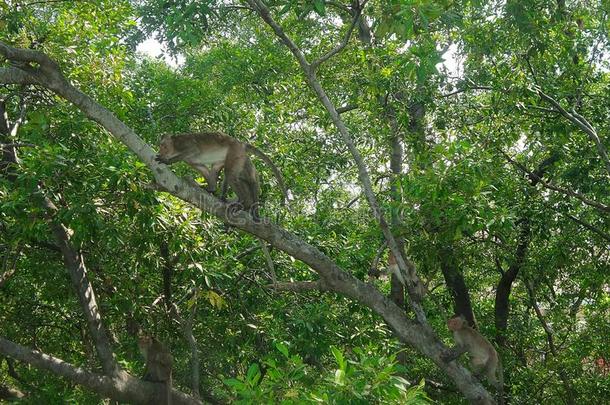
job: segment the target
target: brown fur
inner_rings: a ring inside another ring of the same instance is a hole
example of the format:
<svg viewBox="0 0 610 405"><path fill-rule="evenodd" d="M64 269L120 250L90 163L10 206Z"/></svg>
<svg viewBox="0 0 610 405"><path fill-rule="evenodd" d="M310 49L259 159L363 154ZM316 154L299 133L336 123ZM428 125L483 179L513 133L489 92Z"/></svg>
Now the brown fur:
<svg viewBox="0 0 610 405"><path fill-rule="evenodd" d="M390 249L388 259L388 268L389 272L395 274L398 279L403 286L408 287L408 283L412 284L413 291L418 299L421 300L424 298L427 293L427 287L422 282L416 273L414 268L408 268L406 274L403 275L398 265L395 257L392 251Z"/></svg>
<svg viewBox="0 0 610 405"><path fill-rule="evenodd" d="M253 153L262 158L272 169L282 190L283 195L286 195L283 179L279 171L267 156L257 149L225 134L220 132L205 132L203 133L189 133L172 136L167 135L162 138L160 145L160 150L157 156L158 161L167 164L172 164L179 161L184 161L203 175L207 183L207 190L212 193L216 191L219 172L224 168L225 176L221 198L225 198L228 184L233 189L244 209L249 210L254 218L258 218L258 205L260 190L257 172L247 153Z"/></svg>
<svg viewBox="0 0 610 405"><path fill-rule="evenodd" d="M498 403L503 404L503 373L498 353L490 342L476 330L469 326L466 320L463 316L459 315L447 320L447 327L452 331L456 345L455 354L451 353L444 357L448 360L452 360L458 357L462 353L467 351L470 355L470 361L474 374L478 376L485 375L488 381L495 387L498 392Z"/></svg>
<svg viewBox="0 0 610 405"><path fill-rule="evenodd" d="M168 350L163 344L153 337L144 335L138 337L138 346L146 362L146 371L144 379L152 382L164 384L163 400L158 402L160 404L171 405L172 373L173 358Z"/></svg>

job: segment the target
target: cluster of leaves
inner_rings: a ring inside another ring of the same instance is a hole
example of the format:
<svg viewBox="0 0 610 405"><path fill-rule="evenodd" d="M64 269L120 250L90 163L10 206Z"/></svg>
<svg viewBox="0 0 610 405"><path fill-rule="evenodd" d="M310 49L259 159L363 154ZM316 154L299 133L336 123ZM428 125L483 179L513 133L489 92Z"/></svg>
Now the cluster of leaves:
<svg viewBox="0 0 610 405"><path fill-rule="evenodd" d="M228 379L224 382L232 388L239 399L237 403L256 403L269 401L288 404L309 403L365 403L426 404L431 402L425 393L423 380L418 386L409 388L409 382L399 376L403 370L397 363L394 355L387 357L375 355L362 349L354 349L354 360L348 360L340 350L335 347L330 349L336 363L336 370L324 378L314 377L316 370L304 363L300 356L290 354L287 345L277 342L276 347L281 356L278 360L276 356L265 359L262 363L262 367L255 363L250 366L245 375L234 379Z"/></svg>

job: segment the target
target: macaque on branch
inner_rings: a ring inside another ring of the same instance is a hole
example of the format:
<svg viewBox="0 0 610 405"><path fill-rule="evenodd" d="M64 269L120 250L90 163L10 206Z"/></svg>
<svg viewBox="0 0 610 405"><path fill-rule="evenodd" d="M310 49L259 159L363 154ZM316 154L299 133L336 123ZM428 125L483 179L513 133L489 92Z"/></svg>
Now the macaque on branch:
<svg viewBox="0 0 610 405"><path fill-rule="evenodd" d="M173 358L168 349L158 340L151 336L145 335L138 336L138 346L140 351L145 359L146 367L145 375L143 379L151 382L163 384L163 390L158 402L155 403L166 405L171 405L172 377L172 372Z"/></svg>
<svg viewBox="0 0 610 405"><path fill-rule="evenodd" d="M492 344L476 330L469 326L467 320L461 315L457 315L447 320L447 327L452 331L456 346L448 351L443 355L443 359L448 362L456 359L465 352L469 352L471 366L475 375L479 378L484 374L487 379L496 389L498 393L498 403L503 404L504 400L503 385L503 372L498 354Z"/></svg>
<svg viewBox="0 0 610 405"><path fill-rule="evenodd" d="M409 267L405 273L401 272L394 255L392 251L389 251L388 262L388 271L393 274L397 277L401 284L407 288L411 285L415 294L416 298L420 300L425 296L427 292L427 288L422 282L417 275L414 268ZM408 262L406 266L409 266Z"/></svg>
<svg viewBox="0 0 610 405"><path fill-rule="evenodd" d="M155 159L159 162L170 165L179 161L184 161L203 175L207 183L207 191L213 194L216 190L219 173L224 167L225 177L222 188L221 198L225 200L228 184L238 196L238 201L256 220L258 216L258 203L260 190L257 172L248 155L250 153L255 154L269 165L277 180L283 196L282 204L287 195L282 175L269 157L256 148L220 132L206 132L202 133L189 133L172 136L166 135L161 139L159 153Z"/></svg>

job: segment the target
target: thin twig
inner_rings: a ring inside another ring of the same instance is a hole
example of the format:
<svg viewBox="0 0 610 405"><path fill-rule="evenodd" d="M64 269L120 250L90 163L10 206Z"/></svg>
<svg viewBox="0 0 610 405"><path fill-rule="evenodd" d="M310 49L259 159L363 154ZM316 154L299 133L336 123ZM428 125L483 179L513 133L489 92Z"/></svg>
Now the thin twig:
<svg viewBox="0 0 610 405"><path fill-rule="evenodd" d="M591 141L595 144L599 154L603 161L609 174L610 174L610 159L607 152L596 131L588 121L581 115L574 111L571 113L561 106L561 104L553 98L546 94L539 88L535 89L535 90L542 99L548 102L562 115L588 135Z"/></svg>
<svg viewBox="0 0 610 405"><path fill-rule="evenodd" d="M295 292L312 291L327 291L328 289L325 285L323 281L319 280L320 281L307 281L285 282L280 282L269 285L266 287L274 289L278 291L291 291Z"/></svg>
<svg viewBox="0 0 610 405"><path fill-rule="evenodd" d="M551 183L544 180L533 172L529 170L522 164L518 162L513 159L506 153L502 150L498 149L505 158L508 161L516 167L525 173L531 178L536 180L545 187L552 190L560 192L566 195L574 197L578 199L585 204L595 208L606 213L610 213L610 207L601 203L591 200L581 194L571 190L551 184Z"/></svg>
<svg viewBox="0 0 610 405"><path fill-rule="evenodd" d="M356 11L351 23L346 33L343 38L343 40L332 49L311 63L311 68L315 69L338 53L345 48L359 19L361 16L362 10L366 4L368 0L365 0Z"/></svg>
<svg viewBox="0 0 610 405"><path fill-rule="evenodd" d="M442 94L439 96L444 98L459 94L465 92L475 90L493 90L493 87L487 86L473 86L468 88L460 89L456 90L452 92L444 94Z"/></svg>

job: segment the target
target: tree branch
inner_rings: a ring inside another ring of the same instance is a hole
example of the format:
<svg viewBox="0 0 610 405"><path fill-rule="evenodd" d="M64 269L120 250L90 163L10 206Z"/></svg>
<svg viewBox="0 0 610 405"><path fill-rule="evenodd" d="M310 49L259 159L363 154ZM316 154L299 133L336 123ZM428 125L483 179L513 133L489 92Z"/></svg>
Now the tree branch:
<svg viewBox="0 0 610 405"><path fill-rule="evenodd" d="M18 84L27 85L38 84L37 80L28 73L21 70L15 67L0 67L0 82L6 84Z"/></svg>
<svg viewBox="0 0 610 405"><path fill-rule="evenodd" d="M285 282L280 282L268 285L267 287L278 291L290 291L294 292L315 291L331 291L324 283L321 279L317 281L307 281Z"/></svg>
<svg viewBox="0 0 610 405"><path fill-rule="evenodd" d="M440 97L445 98L465 92L475 90L493 90L493 87L487 86L470 86L470 87L459 89L449 93L441 94Z"/></svg>
<svg viewBox="0 0 610 405"><path fill-rule="evenodd" d="M558 353L554 339L554 332L551 327L546 321L540 308L536 300L533 287L530 281L526 279L524 283L532 306L540 323L543 327L552 356L556 358L558 357ZM569 405L573 405L576 403L575 398L574 391L571 385L569 378L564 369L559 369L559 374L566 392L566 400Z"/></svg>
<svg viewBox="0 0 610 405"><path fill-rule="evenodd" d="M96 296L92 285L88 279L87 270L82 254L76 251L70 240L70 232L56 217L58 212L57 208L51 200L40 190L42 197L42 205L46 212L46 217L50 221L52 230L63 257L64 264L70 276L74 288L78 296L81 308L84 312L95 347L105 373L110 376L119 376L125 373L118 364L114 356L107 330L103 324L97 303Z"/></svg>
<svg viewBox="0 0 610 405"><path fill-rule="evenodd" d="M354 110L359 108L358 105L348 105L341 107L337 108L337 113L340 114Z"/></svg>
<svg viewBox="0 0 610 405"><path fill-rule="evenodd" d="M303 70L308 71L312 68L311 67L299 47L287 36L279 25L272 18L268 9L261 0L245 0L252 8L258 12L265 21L274 31L280 39L289 49L297 59Z"/></svg>
<svg viewBox="0 0 610 405"><path fill-rule="evenodd" d="M357 279L340 267L318 249L293 234L267 221L255 222L249 214L243 211L234 213L229 206L203 190L178 178L168 167L155 161L155 152L130 128L117 118L114 114L68 83L58 72L47 79L46 72L39 72L37 76L45 86L78 107L86 116L98 123L135 153L151 170L156 181L175 196L217 217L238 229L248 232L265 240L275 247L302 261L316 271L329 289L354 300L370 308L384 319L401 342L411 345L432 361L449 375L468 400L493 403L493 399L480 383L474 379L469 371L455 362L447 363L440 359L445 347L428 324L421 324L409 320L402 309L382 295L376 288ZM381 218L382 228L390 246L396 253L401 266L406 266L398 252L396 244L381 214L372 190L368 174L344 124L338 118L336 111L317 82L314 82L321 98L325 99L325 105L341 129L342 134L358 158L359 172L366 185L367 193L377 218ZM247 0L260 9L260 0ZM260 14L270 16L264 7Z"/></svg>
<svg viewBox="0 0 610 405"><path fill-rule="evenodd" d="M2 288L10 279L16 272L16 267L19 256L21 253L21 246L18 245L17 249L13 258L11 265L8 265L9 258L9 254L12 249L6 249L4 261L2 268L2 274L0 274L0 288Z"/></svg>
<svg viewBox="0 0 610 405"><path fill-rule="evenodd" d="M342 51L346 46L358 21L361 16L362 10L366 4L368 0L365 0L361 6L357 9L350 25L348 29L341 42L332 49L311 63L312 69L316 69L323 63L331 58L335 55Z"/></svg>
<svg viewBox="0 0 610 405"><path fill-rule="evenodd" d="M395 256L400 270L404 274L412 274L415 267L411 261L405 260L385 218L380 208L373 189L369 173L360 153L353 141L345 124L340 117L335 107L317 79L315 72L311 67L300 50L284 32L271 16L268 9L261 0L246 0L252 7L256 8L264 21L268 24L291 51L301 66L308 82L328 112L334 125L335 125L348 148L358 168L358 176L374 216L378 222L390 249ZM411 306L420 324L425 327L429 328L423 308L419 302L418 287L409 281L407 287L411 301Z"/></svg>
<svg viewBox="0 0 610 405"><path fill-rule="evenodd" d="M595 208L606 213L610 213L610 207L598 202L589 199L581 194L571 190L557 186L551 183L544 180L539 176L535 173L530 171L522 164L518 162L511 158L508 154L501 150L499 150L506 160L522 171L530 176L530 178L538 180L539 183L545 187L552 190L557 191L566 195L574 197L578 199L585 204Z"/></svg>
<svg viewBox="0 0 610 405"><path fill-rule="evenodd" d="M186 320L182 317L179 307L173 302L172 298L171 279L174 272L174 268L176 261L176 257L171 257L167 241L165 239L160 242L160 253L164 260L163 269L163 285L165 305L173 319L181 326L181 330L184 338L187 342L191 355L191 389L195 398L200 398L200 376L199 367L200 365L197 341L194 336L193 331L193 320L196 309L196 305L192 305L188 319Z"/></svg>
<svg viewBox="0 0 610 405"><path fill-rule="evenodd" d="M546 94L538 87L535 92L544 100L548 102L562 115L588 135L590 139L596 146L599 155L603 161L609 174L610 174L610 159L607 152L596 131L586 119L575 111L569 112L562 107L560 103L553 98Z"/></svg>
<svg viewBox="0 0 610 405"><path fill-rule="evenodd" d="M117 401L129 403L142 404L156 403L157 384L142 381L126 374L112 377L96 374L70 364L60 359L20 345L0 337L0 353L40 369L44 369L82 386L104 397L111 398ZM172 390L172 404L176 405L181 404L187 405L200 404L200 402L178 391Z"/></svg>
<svg viewBox="0 0 610 405"><path fill-rule="evenodd" d="M564 214L570 219L575 222L579 224L583 227L596 234L604 239L608 242L610 243L610 234L605 232L593 226L585 221L578 218L568 213Z"/></svg>

